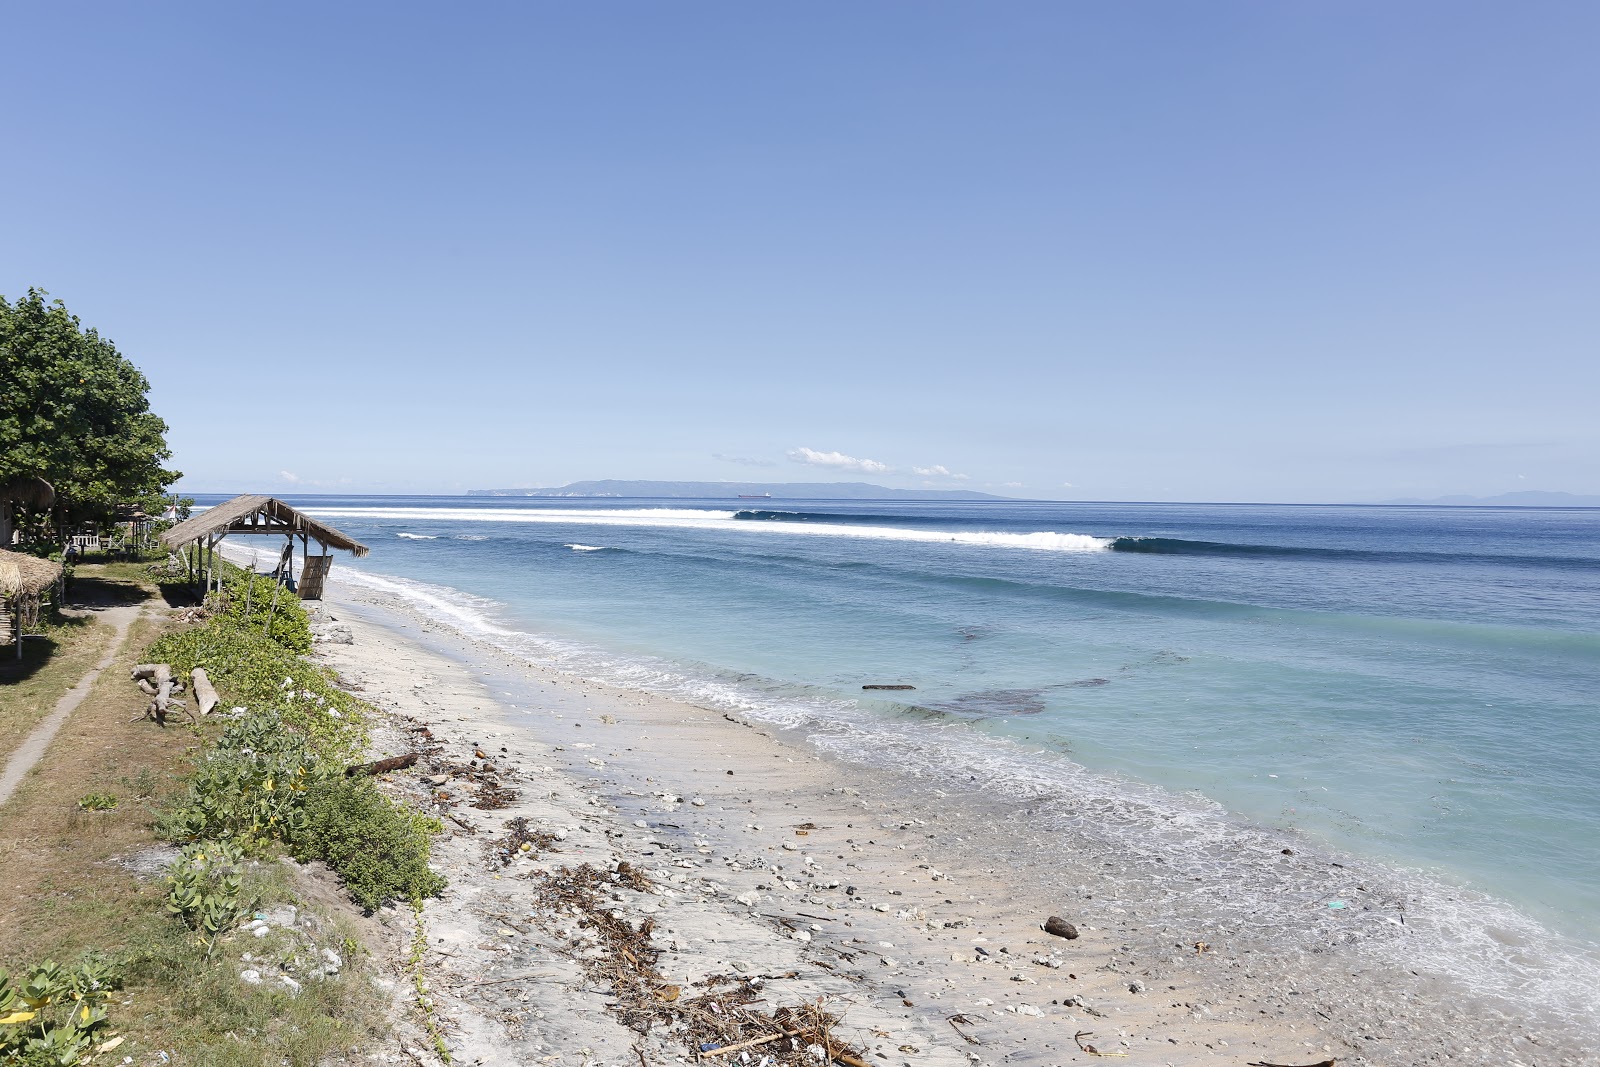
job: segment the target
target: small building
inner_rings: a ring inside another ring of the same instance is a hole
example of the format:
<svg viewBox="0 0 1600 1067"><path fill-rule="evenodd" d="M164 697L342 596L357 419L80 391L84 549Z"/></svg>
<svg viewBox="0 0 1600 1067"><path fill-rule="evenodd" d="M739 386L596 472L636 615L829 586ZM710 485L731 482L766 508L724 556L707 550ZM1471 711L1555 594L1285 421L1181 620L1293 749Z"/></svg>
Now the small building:
<svg viewBox="0 0 1600 1067"><path fill-rule="evenodd" d="M287 540L273 574L293 581L295 538L301 539L302 568L295 589L302 600L320 599L332 558L330 549L349 551L355 558L365 557L370 549L349 536L274 497L258 495L242 495L203 511L159 535L166 547L186 562L190 579L201 592L219 578L214 563L215 545L229 535L283 536ZM308 551L311 541L320 545L317 555Z"/></svg>
<svg viewBox="0 0 1600 1067"><path fill-rule="evenodd" d="M28 627L36 624L42 600L46 592L59 583L63 574L62 564L29 555L0 549L0 646L15 643L15 657L21 658L23 634Z"/></svg>

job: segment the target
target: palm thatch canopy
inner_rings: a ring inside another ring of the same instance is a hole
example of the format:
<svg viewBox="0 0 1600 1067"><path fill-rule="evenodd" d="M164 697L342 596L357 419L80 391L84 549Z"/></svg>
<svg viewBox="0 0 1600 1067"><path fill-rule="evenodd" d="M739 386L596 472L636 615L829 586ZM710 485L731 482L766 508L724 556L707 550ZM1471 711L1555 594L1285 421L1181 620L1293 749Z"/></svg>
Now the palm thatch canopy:
<svg viewBox="0 0 1600 1067"><path fill-rule="evenodd" d="M19 475L0 483L0 503L7 503L19 505L33 509L42 509L52 507L55 502L55 492L51 483L42 478L26 475Z"/></svg>
<svg viewBox="0 0 1600 1067"><path fill-rule="evenodd" d="M55 583L62 576L62 564L21 553L0 550L0 600L19 596L35 597Z"/></svg>
<svg viewBox="0 0 1600 1067"><path fill-rule="evenodd" d="M264 495L242 495L207 510L161 533L161 540L171 550L176 551L186 545L209 538L233 534L273 534L306 537L328 547L349 551L356 557L365 557L369 551L367 547L334 528L316 520L281 500Z"/></svg>

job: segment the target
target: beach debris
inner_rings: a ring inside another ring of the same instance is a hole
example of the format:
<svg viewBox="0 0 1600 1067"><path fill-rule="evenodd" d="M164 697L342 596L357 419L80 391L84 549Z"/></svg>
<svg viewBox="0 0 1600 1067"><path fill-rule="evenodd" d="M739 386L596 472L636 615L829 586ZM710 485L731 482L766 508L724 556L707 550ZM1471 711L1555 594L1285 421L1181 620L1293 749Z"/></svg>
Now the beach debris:
<svg viewBox="0 0 1600 1067"><path fill-rule="evenodd" d="M1060 916L1050 916L1042 925L1042 929L1048 934L1070 940L1080 937L1077 927Z"/></svg>
<svg viewBox="0 0 1600 1067"><path fill-rule="evenodd" d="M1333 910L1342 910L1348 907L1345 901L1336 899L1328 902L1326 907Z"/></svg>
<svg viewBox="0 0 1600 1067"><path fill-rule="evenodd" d="M893 691L907 691L916 689L914 685L904 684L864 684L861 689L866 690Z"/></svg>
<svg viewBox="0 0 1600 1067"><path fill-rule="evenodd" d="M419 753L411 752L401 756L391 757L367 763L348 766L345 771L346 777L373 776L411 767L418 761Z"/></svg>
<svg viewBox="0 0 1600 1067"><path fill-rule="evenodd" d="M143 718L164 726L170 710L183 709L190 722L197 721L184 702L171 699L184 691L184 684L181 679L175 678L169 664L139 664L131 669L131 678L137 682L141 690L152 699L142 715L133 719Z"/></svg>
<svg viewBox="0 0 1600 1067"><path fill-rule="evenodd" d="M1074 1034L1074 1039L1080 1049L1086 1053L1099 1057L1124 1057L1129 1054L1123 1051L1111 1052L1102 1051L1092 1044L1086 1044L1082 1039L1093 1036L1091 1031L1081 1031Z"/></svg>
<svg viewBox="0 0 1600 1067"><path fill-rule="evenodd" d="M968 1017L963 1014L958 1013L947 1018L948 1025L970 1045L978 1045L982 1043L961 1029L963 1025L969 1026L976 1025Z"/></svg>
<svg viewBox="0 0 1600 1067"><path fill-rule="evenodd" d="M1128 992L1136 994L1144 994L1147 990L1145 983L1141 980L1135 979L1128 984Z"/></svg>
<svg viewBox="0 0 1600 1067"><path fill-rule="evenodd" d="M502 867L507 866L520 856L535 858L546 852L560 851L554 847L558 839L555 834L533 828L526 818L519 816L508 821L506 825L507 835L493 842L490 847L491 858L498 858Z"/></svg>
<svg viewBox="0 0 1600 1067"><path fill-rule="evenodd" d="M1260 1061L1248 1063L1248 1067L1336 1067L1336 1059L1330 1058L1313 1064L1297 1065L1290 1065Z"/></svg>
<svg viewBox="0 0 1600 1067"><path fill-rule="evenodd" d="M196 666L191 672L191 683L198 707L199 714L203 716L208 715L219 705L220 699L211 682L204 667Z"/></svg>
<svg viewBox="0 0 1600 1067"><path fill-rule="evenodd" d="M636 907L653 910L653 905L629 905L620 891L654 895L659 890L648 872L621 860L610 871L588 863L533 874L536 907L529 917L558 939L553 949L576 963L588 981L605 987L611 996L607 1007L622 1024L642 1035L655 1031L695 1053L698 1060L722 1063L728 1057L759 1047L761 1061L771 1067L812 1067L832 1061L850 1067L868 1067L862 1052L832 1032L839 1021L822 999L768 1009L763 983L769 978L797 975L713 974L691 984L667 979L658 969L664 950L653 943L655 919L647 913L633 923L626 914ZM756 1062L739 1054L737 1064Z"/></svg>

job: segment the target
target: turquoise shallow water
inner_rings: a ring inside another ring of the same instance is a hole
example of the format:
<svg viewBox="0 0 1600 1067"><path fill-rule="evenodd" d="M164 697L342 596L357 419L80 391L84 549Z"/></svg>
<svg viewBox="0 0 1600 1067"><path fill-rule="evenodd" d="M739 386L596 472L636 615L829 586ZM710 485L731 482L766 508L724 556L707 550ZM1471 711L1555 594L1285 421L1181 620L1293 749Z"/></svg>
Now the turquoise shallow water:
<svg viewBox="0 0 1600 1067"><path fill-rule="evenodd" d="M1085 770L1099 792L1121 787L1171 799L1162 819L1236 818L1478 890L1575 939L1595 939L1600 921L1600 511L1183 505L839 503L633 501L363 497L296 500L374 547L369 560L338 564L334 574L407 590L466 629L484 630L591 676L683 696L808 730L846 758L922 761L921 772L1016 783ZM914 684L911 692L863 692L866 683Z"/></svg>

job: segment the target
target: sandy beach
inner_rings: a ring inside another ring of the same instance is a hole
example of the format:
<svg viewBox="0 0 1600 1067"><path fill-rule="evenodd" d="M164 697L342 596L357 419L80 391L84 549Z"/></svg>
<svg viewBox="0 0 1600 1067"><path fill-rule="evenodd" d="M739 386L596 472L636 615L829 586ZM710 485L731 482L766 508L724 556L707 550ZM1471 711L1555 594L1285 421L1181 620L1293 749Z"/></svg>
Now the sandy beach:
<svg viewBox="0 0 1600 1067"><path fill-rule="evenodd" d="M1068 868L1030 842L1027 812L992 810L970 797L949 797L917 780L828 760L796 739L702 708L586 682L469 639L383 592L339 583L319 612L319 658L394 718L375 735L379 756L402 754L427 737L418 767L392 775L391 787L447 819L435 856L451 887L423 909L428 941L423 966L439 1026L457 1063L675 1063L692 1052L659 1026L645 1036L624 1024L613 988L585 966L575 914L551 904L541 873L580 866L646 873L646 891L608 885L608 910L634 927L649 918L660 976L688 1000L708 978L749 979L767 1011L822 1001L871 1064L1087 1063L1107 1056L1158 1064L1471 1063L1580 1063L1585 1055L1510 1026L1483 1006L1431 992L1417 979L1395 982L1318 954L1262 959L1249 945L1162 921L1117 895L1100 856ZM494 810L475 808L472 770L484 767L517 798ZM496 845L519 817L544 843L503 859ZM1080 936L1067 940L1040 928L1053 915L1072 923ZM726 1055L759 1066L762 1047ZM420 1036L404 1055L430 1063Z"/></svg>

